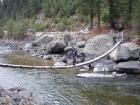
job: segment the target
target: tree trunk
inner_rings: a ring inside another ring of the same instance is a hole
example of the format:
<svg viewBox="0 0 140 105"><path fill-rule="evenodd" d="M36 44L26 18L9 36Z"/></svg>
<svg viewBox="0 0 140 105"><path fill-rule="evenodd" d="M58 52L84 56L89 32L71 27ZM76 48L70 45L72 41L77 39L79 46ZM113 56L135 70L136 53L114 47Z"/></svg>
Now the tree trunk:
<svg viewBox="0 0 140 105"><path fill-rule="evenodd" d="M11 39L12 37L12 29L11 31Z"/></svg>
<svg viewBox="0 0 140 105"><path fill-rule="evenodd" d="M129 26L130 25L131 28L131 19L132 9L132 0L129 0L129 4L128 7L129 5L128 10L129 10L128 13L129 11L128 16L128 21L130 22Z"/></svg>
<svg viewBox="0 0 140 105"><path fill-rule="evenodd" d="M98 0L98 29L100 29L100 0Z"/></svg>
<svg viewBox="0 0 140 105"><path fill-rule="evenodd" d="M114 7L113 8L114 4L114 1L110 0L109 2L109 6L110 8L109 9L110 16L109 19L110 17L109 21L110 19L110 25L113 29L114 27L114 21L113 17Z"/></svg>
<svg viewBox="0 0 140 105"><path fill-rule="evenodd" d="M90 29L94 28L93 27L93 10L92 8L90 15Z"/></svg>

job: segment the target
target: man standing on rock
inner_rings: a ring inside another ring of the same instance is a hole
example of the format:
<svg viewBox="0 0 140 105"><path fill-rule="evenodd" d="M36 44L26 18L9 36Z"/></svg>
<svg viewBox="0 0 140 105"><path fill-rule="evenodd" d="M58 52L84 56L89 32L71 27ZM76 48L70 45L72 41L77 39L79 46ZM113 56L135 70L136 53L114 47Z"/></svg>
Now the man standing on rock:
<svg viewBox="0 0 140 105"><path fill-rule="evenodd" d="M75 65L76 61L76 59L77 53L75 48L73 48L72 52L71 50L71 54L73 61L73 65Z"/></svg>

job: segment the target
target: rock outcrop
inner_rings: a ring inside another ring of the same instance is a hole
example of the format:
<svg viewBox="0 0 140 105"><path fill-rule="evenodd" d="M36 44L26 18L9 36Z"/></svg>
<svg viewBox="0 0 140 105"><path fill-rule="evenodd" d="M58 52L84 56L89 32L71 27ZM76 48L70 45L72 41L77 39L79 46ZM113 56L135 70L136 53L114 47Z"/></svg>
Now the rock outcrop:
<svg viewBox="0 0 140 105"><path fill-rule="evenodd" d="M41 102L41 101L34 98L33 93L24 88L17 86L19 87L10 88L12 89L7 89L7 90L1 87L0 88L0 105L51 105L51 103L45 102Z"/></svg>
<svg viewBox="0 0 140 105"><path fill-rule="evenodd" d="M63 37L65 38L63 39L66 44L68 44L68 42L73 40L74 39L71 35L67 34Z"/></svg>
<svg viewBox="0 0 140 105"><path fill-rule="evenodd" d="M127 62L122 62L117 65L115 69L117 69L115 70L119 72L132 73L140 73L140 62L136 61L129 61Z"/></svg>
<svg viewBox="0 0 140 105"><path fill-rule="evenodd" d="M67 46L64 42L60 41L52 41L47 44L48 50L49 53L56 54L62 53L65 47Z"/></svg>
<svg viewBox="0 0 140 105"><path fill-rule="evenodd" d="M53 39L53 37L48 35L44 35L40 37L34 41L32 45L35 46L40 46L48 43L52 41Z"/></svg>
<svg viewBox="0 0 140 105"><path fill-rule="evenodd" d="M128 43L124 43L119 46L111 53L110 54L109 56L111 60L117 61L120 60L125 60L133 58L138 58L140 50L140 46L139 46L136 44L132 42L126 42Z"/></svg>
<svg viewBox="0 0 140 105"><path fill-rule="evenodd" d="M83 51L86 57L89 56L92 58L95 58L100 55L106 52L113 47L114 43L113 41L113 37L110 36L105 34L101 34L103 35L99 35L92 38L88 40L85 47Z"/></svg>

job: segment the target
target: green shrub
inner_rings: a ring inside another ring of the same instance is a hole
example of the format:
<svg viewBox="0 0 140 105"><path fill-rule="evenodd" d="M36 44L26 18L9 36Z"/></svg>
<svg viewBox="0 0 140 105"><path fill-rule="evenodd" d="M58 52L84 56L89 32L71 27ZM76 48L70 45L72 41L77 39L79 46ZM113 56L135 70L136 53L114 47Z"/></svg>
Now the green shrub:
<svg viewBox="0 0 140 105"><path fill-rule="evenodd" d="M73 30L71 25L69 25L68 27L67 25L67 30L70 31L72 31Z"/></svg>
<svg viewBox="0 0 140 105"><path fill-rule="evenodd" d="M103 22L107 24L109 21L109 14L105 13L102 15L102 18Z"/></svg>
<svg viewBox="0 0 140 105"><path fill-rule="evenodd" d="M59 27L60 32L61 31L65 31L66 27L62 22Z"/></svg>
<svg viewBox="0 0 140 105"><path fill-rule="evenodd" d="M46 29L49 28L50 24L48 22L45 26Z"/></svg>
<svg viewBox="0 0 140 105"><path fill-rule="evenodd" d="M36 31L44 31L46 28L46 24L35 24L35 26L34 27Z"/></svg>
<svg viewBox="0 0 140 105"><path fill-rule="evenodd" d="M53 18L53 22L56 24L59 22L57 18Z"/></svg>
<svg viewBox="0 0 140 105"><path fill-rule="evenodd" d="M4 28L0 27L0 38L3 38L4 34L3 29Z"/></svg>
<svg viewBox="0 0 140 105"><path fill-rule="evenodd" d="M63 20L62 20L64 25L67 25L67 17L64 17Z"/></svg>

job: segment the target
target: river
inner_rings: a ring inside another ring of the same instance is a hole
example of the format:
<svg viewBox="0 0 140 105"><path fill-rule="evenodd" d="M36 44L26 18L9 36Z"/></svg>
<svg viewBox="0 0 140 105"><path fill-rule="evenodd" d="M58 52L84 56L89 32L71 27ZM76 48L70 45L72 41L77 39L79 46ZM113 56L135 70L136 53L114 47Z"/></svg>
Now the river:
<svg viewBox="0 0 140 105"><path fill-rule="evenodd" d="M41 69L43 70L37 69L30 69L12 68L8 68L0 67L0 86L1 86L7 89L16 86L20 86L26 88L34 93L39 99L43 101L47 101L51 102L55 100L59 102L59 105L140 105L140 76L137 75L133 76L132 75L125 79L109 79L81 78L76 77L76 76L79 72L78 70L74 69ZM29 54L17 51L11 50L10 48L6 48L0 47L0 61L4 63L32 65L51 65L54 63L51 61L45 61L41 59L37 58L31 58Z"/></svg>

